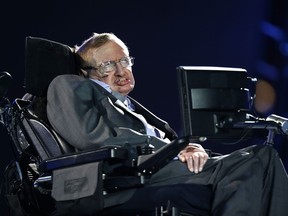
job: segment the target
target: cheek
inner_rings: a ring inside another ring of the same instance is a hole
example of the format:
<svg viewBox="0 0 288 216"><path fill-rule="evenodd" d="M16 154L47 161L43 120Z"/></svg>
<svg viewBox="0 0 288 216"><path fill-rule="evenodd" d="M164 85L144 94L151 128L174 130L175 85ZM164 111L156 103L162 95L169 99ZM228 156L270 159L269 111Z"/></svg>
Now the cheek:
<svg viewBox="0 0 288 216"><path fill-rule="evenodd" d="M134 86L133 87L135 86L135 81L136 80L132 79L130 81L130 86Z"/></svg>
<svg viewBox="0 0 288 216"><path fill-rule="evenodd" d="M132 72L130 78L130 82L134 87L135 83L135 79L133 75L133 74Z"/></svg>

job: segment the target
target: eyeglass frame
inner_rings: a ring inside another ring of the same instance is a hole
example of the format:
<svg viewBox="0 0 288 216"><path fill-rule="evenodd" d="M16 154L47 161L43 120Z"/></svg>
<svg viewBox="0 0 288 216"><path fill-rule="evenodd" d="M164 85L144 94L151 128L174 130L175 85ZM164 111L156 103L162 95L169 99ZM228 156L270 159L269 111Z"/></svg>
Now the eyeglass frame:
<svg viewBox="0 0 288 216"><path fill-rule="evenodd" d="M130 56L126 56L119 59L120 60L114 61L112 60L103 62L96 67L92 66L87 66L82 68L85 70L98 70L102 75L107 74L116 70L116 64L119 63L120 63L121 67L125 68L130 67L132 67L134 65L134 61L135 57ZM130 63L127 66L123 65L122 66L124 59L128 59ZM104 68L108 66L113 66L113 70L107 71L106 72ZM109 65L110 64L112 65Z"/></svg>

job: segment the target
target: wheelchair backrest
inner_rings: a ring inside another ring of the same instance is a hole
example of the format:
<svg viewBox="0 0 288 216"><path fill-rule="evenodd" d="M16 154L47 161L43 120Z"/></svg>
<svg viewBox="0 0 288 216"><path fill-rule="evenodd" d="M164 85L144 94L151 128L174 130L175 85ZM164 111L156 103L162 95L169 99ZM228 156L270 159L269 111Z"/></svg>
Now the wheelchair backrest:
<svg viewBox="0 0 288 216"><path fill-rule="evenodd" d="M10 133L18 151L20 154L29 152L39 156L43 160L53 157L57 157L66 153L74 152L76 150L68 144L53 130L48 121L46 114L46 95L49 84L56 76L63 74L77 74L77 59L73 49L67 45L57 42L37 37L27 36L25 42L25 76L24 87L33 100L17 98L13 103L13 119L11 120L12 126Z"/></svg>
<svg viewBox="0 0 288 216"><path fill-rule="evenodd" d="M44 160L62 155L74 151L74 149L68 144L45 122L39 118L33 112L30 108L31 102L26 100L20 99L16 99L13 103L13 119L11 122L11 134L17 149L20 154L27 153L27 152L33 155L40 157L40 160Z"/></svg>

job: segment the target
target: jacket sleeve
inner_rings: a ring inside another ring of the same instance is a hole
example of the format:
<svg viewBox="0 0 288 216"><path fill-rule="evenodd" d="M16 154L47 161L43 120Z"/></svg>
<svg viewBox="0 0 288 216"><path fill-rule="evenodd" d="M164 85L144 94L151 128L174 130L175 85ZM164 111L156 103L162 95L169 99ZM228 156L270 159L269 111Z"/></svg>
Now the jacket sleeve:
<svg viewBox="0 0 288 216"><path fill-rule="evenodd" d="M74 75L60 75L53 80L49 86L47 94L47 116L50 123L55 130L69 143L80 150L89 148L98 144L104 139L103 135L107 137L111 136L109 126L102 121L104 121L103 116L101 113L102 110L97 107L97 101L102 99L101 94L97 94L91 82L87 79Z"/></svg>

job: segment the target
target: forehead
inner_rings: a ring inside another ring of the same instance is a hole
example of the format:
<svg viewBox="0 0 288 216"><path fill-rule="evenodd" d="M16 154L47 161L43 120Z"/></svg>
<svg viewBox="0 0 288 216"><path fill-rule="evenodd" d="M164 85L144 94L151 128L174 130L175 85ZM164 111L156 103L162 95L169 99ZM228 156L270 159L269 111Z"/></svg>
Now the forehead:
<svg viewBox="0 0 288 216"><path fill-rule="evenodd" d="M93 58L98 62L101 62L111 60L117 60L125 56L129 56L129 52L126 46L123 46L120 42L120 44L114 41L110 41L99 47L97 48L92 51Z"/></svg>

